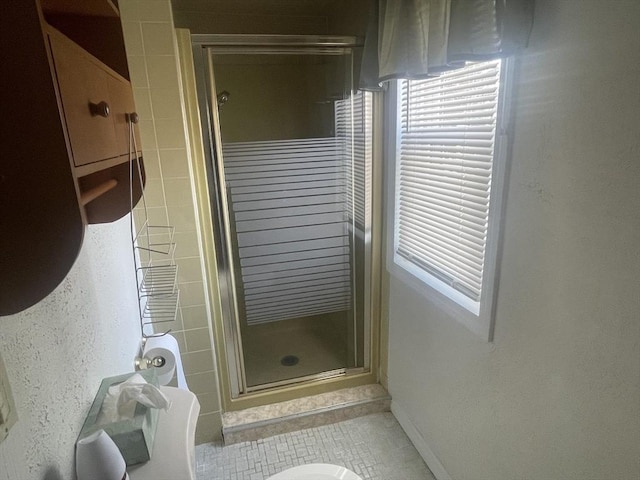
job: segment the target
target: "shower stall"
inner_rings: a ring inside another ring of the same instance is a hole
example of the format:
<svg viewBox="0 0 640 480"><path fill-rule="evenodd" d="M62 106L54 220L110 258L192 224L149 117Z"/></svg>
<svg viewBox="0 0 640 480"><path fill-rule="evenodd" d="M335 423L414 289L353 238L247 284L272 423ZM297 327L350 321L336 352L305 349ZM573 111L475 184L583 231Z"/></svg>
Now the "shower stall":
<svg viewBox="0 0 640 480"><path fill-rule="evenodd" d="M372 94L354 90L354 53L358 47L355 37L192 35L192 41L198 88L198 97L205 148L219 290L223 316L224 350L232 398L268 389L367 372L371 367L372 267L371 251L373 115Z"/></svg>

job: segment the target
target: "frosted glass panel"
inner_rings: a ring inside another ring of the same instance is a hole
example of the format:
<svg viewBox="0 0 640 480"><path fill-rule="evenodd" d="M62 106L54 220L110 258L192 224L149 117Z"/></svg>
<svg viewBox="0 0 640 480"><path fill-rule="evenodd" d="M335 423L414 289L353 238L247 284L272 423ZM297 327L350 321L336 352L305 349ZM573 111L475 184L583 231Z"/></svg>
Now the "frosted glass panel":
<svg viewBox="0 0 640 480"><path fill-rule="evenodd" d="M328 372L338 372L363 365L364 360L366 244L370 213L371 149L371 95L352 92L351 52L343 49L339 54L212 54L212 60L222 147L222 161L230 246L239 331L247 387L251 389Z"/></svg>

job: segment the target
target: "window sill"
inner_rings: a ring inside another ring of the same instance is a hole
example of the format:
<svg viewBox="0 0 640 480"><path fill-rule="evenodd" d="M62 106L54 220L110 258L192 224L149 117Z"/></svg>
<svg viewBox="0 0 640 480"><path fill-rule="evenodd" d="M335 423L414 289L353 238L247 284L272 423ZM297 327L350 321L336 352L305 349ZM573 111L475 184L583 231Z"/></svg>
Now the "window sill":
<svg viewBox="0 0 640 480"><path fill-rule="evenodd" d="M477 314L470 311L403 267L399 265L392 260L387 260L387 270L392 277L413 290L417 294L427 302L434 306L445 314L464 326L469 330L482 339L487 342L491 342L493 332L491 319L491 315L483 310L480 303L478 308L479 312Z"/></svg>

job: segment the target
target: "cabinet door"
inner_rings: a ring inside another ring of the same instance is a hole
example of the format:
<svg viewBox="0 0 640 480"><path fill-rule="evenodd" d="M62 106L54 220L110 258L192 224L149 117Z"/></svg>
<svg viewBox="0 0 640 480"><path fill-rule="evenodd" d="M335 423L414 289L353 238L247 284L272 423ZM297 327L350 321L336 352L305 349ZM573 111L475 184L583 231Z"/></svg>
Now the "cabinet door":
<svg viewBox="0 0 640 480"><path fill-rule="evenodd" d="M126 118L126 114L135 112L135 107L132 90L129 82L113 75L108 75L108 87L111 109L111 114L113 119L115 131L118 155L127 155L129 151L129 139L130 135L129 130L129 124ZM136 147L141 150L141 143L136 129L134 129L136 136Z"/></svg>
<svg viewBox="0 0 640 480"><path fill-rule="evenodd" d="M105 101L111 111L112 104L109 94L110 75L84 51L72 42L61 35L51 35L50 39L56 73L74 164L78 166L118 156L119 154L112 111L99 113L92 112L91 105L98 105Z"/></svg>

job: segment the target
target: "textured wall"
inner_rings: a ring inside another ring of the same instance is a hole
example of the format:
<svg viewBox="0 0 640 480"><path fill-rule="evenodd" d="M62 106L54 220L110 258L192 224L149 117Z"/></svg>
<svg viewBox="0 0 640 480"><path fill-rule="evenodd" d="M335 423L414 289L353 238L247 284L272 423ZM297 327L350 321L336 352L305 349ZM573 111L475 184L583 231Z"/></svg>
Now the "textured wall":
<svg viewBox="0 0 640 480"><path fill-rule="evenodd" d="M637 1L537 0L535 24L530 47L520 58L515 86L515 132L507 207L504 250L494 343L488 345L394 279L390 289L390 351L389 384L392 396L454 480L571 479L640 479L640 252L640 163L637 156L640 151L640 57L640 5Z"/></svg>
<svg viewBox="0 0 640 480"><path fill-rule="evenodd" d="M138 350L140 334L128 216L114 224L89 226L80 256L66 279L50 296L28 310L12 316L0 318L0 350L6 365L18 413L18 421L0 447L0 480L72 479L75 441L102 378L132 371L134 358Z"/></svg>

